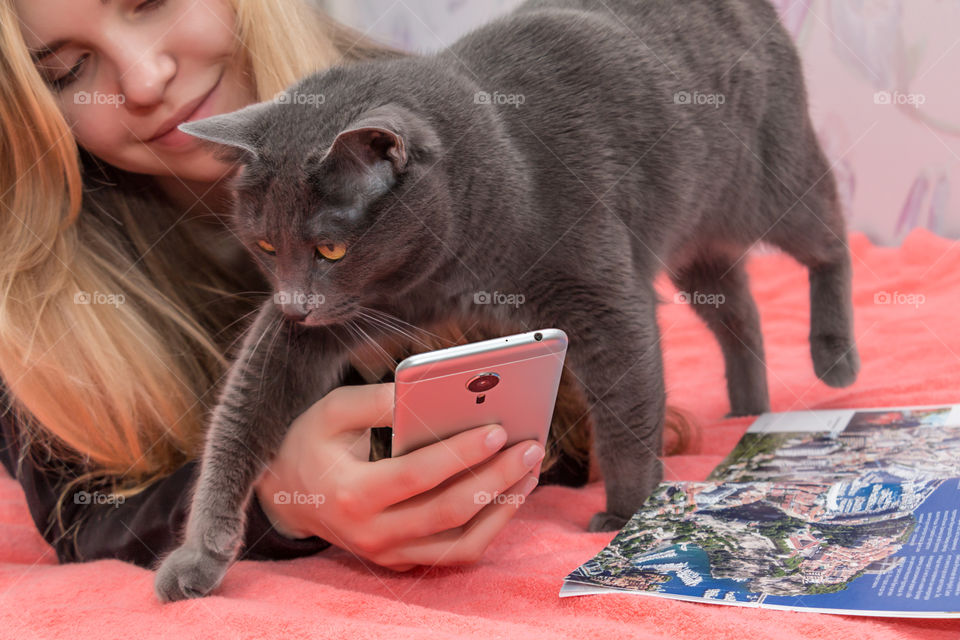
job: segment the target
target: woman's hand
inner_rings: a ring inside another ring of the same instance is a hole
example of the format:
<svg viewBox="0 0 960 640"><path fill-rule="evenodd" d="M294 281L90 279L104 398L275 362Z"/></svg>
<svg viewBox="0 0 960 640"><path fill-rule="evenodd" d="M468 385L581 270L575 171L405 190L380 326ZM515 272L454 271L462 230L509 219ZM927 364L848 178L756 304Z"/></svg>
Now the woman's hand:
<svg viewBox="0 0 960 640"><path fill-rule="evenodd" d="M417 565L455 565L475 562L538 482L533 472L543 455L543 446L532 440L519 443L494 456L506 441L506 433L498 424L478 427L398 457L369 462L370 427L391 426L394 395L394 383L342 387L335 389L294 420L277 455L254 487L263 509L279 532L293 538L315 535L385 567L403 572ZM509 498L492 500L502 493Z"/></svg>

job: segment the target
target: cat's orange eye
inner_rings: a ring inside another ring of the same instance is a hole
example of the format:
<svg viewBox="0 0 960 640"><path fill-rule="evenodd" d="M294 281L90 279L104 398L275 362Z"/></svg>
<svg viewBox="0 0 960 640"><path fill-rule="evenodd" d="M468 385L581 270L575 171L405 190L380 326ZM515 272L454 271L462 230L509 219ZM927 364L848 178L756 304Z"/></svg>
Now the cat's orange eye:
<svg viewBox="0 0 960 640"><path fill-rule="evenodd" d="M343 258L346 252L346 246L342 243L329 243L325 244L317 245L317 251L324 259L331 261L337 261Z"/></svg>
<svg viewBox="0 0 960 640"><path fill-rule="evenodd" d="M263 240L258 242L258 245L262 250L271 255L275 255L276 251L275 247L269 243Z"/></svg>

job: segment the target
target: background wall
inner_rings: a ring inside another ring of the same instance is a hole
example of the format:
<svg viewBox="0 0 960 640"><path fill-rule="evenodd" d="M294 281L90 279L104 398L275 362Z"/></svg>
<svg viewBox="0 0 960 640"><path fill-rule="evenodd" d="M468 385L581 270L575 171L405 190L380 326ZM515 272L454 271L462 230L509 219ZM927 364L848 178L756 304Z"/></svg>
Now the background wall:
<svg viewBox="0 0 960 640"><path fill-rule="evenodd" d="M897 244L913 227L924 227L942 235L960 239L960 0L772 0L799 46L804 61L813 118L824 147L834 166L850 227L863 231L878 244ZM520 0L328 0L320 2L333 16L382 40L411 51L427 52L444 47L469 30L520 4Z"/></svg>

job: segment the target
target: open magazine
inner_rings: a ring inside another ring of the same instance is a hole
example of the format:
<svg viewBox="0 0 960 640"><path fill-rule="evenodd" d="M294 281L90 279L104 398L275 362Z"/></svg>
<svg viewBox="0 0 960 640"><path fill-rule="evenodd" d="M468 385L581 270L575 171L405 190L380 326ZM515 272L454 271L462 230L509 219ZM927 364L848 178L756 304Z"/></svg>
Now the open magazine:
<svg viewBox="0 0 960 640"><path fill-rule="evenodd" d="M960 405L927 407L793 412L760 416L729 455L704 482L664 482L604 550L566 577L559 596L622 592L701 602L857 615L960 618Z"/></svg>

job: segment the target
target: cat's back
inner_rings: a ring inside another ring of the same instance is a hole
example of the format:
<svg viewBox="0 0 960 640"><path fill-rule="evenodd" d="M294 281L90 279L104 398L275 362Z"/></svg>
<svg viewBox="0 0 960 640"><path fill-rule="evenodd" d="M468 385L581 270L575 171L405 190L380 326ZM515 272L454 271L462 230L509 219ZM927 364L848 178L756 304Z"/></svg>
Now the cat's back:
<svg viewBox="0 0 960 640"><path fill-rule="evenodd" d="M721 200L735 202L743 185L756 182L755 152L774 138L779 149L802 146L808 128L802 72L794 45L769 0L529 0L509 14L471 32L423 65L455 74L476 98L496 107L487 111L495 120L495 128L487 127L497 149L496 159L511 158L533 192L544 220L578 220L584 211L592 212L589 224L603 224L604 211L594 207L599 193L616 205L621 221L640 230L662 211L678 222L675 227L695 229L695 222ZM472 117L462 106L463 91L450 92L434 83L442 111ZM488 160L475 154L463 161L466 168L480 166Z"/></svg>
<svg viewBox="0 0 960 640"><path fill-rule="evenodd" d="M769 0L527 0L510 13L466 35L450 48L453 58L465 67L467 72L479 78L497 77L519 66L563 60L567 56L579 57L581 69L592 71L605 68L626 72L638 69L638 64L655 66L680 83L696 81L720 68L726 71L738 66L762 65L769 68L782 67L791 53L792 43Z"/></svg>

